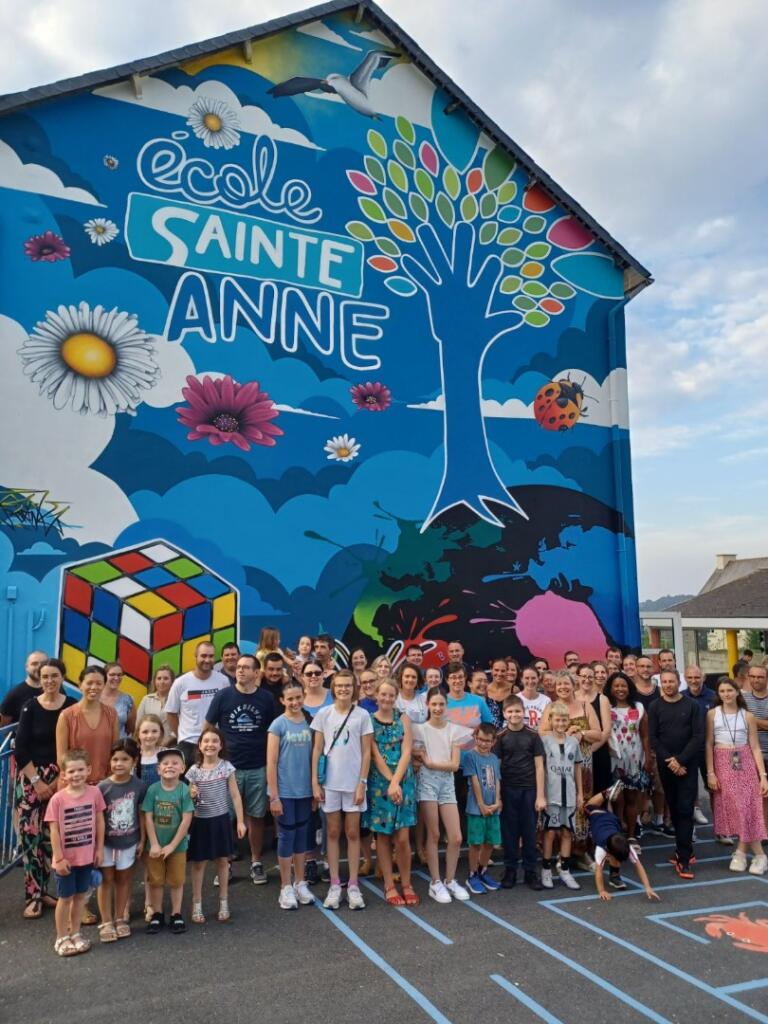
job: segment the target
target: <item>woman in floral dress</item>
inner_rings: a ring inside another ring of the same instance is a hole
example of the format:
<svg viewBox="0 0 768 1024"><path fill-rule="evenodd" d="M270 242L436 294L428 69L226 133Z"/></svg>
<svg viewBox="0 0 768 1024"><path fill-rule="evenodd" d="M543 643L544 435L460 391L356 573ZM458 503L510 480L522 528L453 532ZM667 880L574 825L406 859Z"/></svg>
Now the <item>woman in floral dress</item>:
<svg viewBox="0 0 768 1024"><path fill-rule="evenodd" d="M638 697L637 689L632 679L623 672L615 672L608 677L605 690L611 706L611 724L610 751L613 778L622 782L624 786L621 799L628 837L635 838L641 793L649 793L651 785L647 769L651 754L648 733L648 722L644 707Z"/></svg>
<svg viewBox="0 0 768 1024"><path fill-rule="evenodd" d="M368 809L364 815L362 824L377 835L377 858L383 875L386 901L393 906L414 906L420 901L411 884L411 857L409 828L416 824L417 810L414 773L411 764L412 738L410 719L395 708L398 691L396 683L389 678L381 678L375 690L379 708L371 716L373 727L372 755L368 783ZM403 889L402 896L395 887L393 871L393 846Z"/></svg>

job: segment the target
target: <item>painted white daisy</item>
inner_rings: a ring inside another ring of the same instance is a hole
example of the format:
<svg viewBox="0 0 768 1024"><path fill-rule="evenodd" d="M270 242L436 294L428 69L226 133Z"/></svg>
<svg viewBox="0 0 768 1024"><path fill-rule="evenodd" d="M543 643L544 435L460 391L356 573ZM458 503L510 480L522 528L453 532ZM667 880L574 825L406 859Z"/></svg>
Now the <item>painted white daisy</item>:
<svg viewBox="0 0 768 1024"><path fill-rule="evenodd" d="M202 97L197 99L190 109L186 124L192 128L196 137L202 140L206 147L230 149L238 145L240 140L240 120L238 114L222 100Z"/></svg>
<svg viewBox="0 0 768 1024"><path fill-rule="evenodd" d="M23 364L23 371L58 410L70 406L74 411L103 417L120 412L131 412L141 400L141 391L152 387L161 374L154 358L154 341L139 327L136 315L113 309L109 311L99 305L91 309L86 302L77 305L60 305L56 311L49 310L18 351Z"/></svg>
<svg viewBox="0 0 768 1024"><path fill-rule="evenodd" d="M324 449L328 454L326 459L346 463L351 461L356 458L359 454L361 446L354 437L344 434L332 437L327 441Z"/></svg>
<svg viewBox="0 0 768 1024"><path fill-rule="evenodd" d="M105 245L112 241L119 233L119 229L115 223L105 218L94 218L84 223L84 229L93 244L100 246Z"/></svg>

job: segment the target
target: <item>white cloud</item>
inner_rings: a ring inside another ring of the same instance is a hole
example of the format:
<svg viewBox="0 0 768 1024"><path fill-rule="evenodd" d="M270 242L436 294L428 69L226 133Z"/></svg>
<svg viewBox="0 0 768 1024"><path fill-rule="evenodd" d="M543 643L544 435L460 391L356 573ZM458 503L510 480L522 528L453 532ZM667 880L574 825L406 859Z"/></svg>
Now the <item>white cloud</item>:
<svg viewBox="0 0 768 1024"><path fill-rule="evenodd" d="M153 387L144 393L143 402L151 407L158 408L168 407L178 401L183 401L182 388L185 384L187 375L195 375L194 363L181 343L170 343L161 337L155 336L154 358L160 370L159 378Z"/></svg>
<svg viewBox="0 0 768 1024"><path fill-rule="evenodd" d="M484 399L481 403L481 408L485 417L490 418L531 418L533 415L532 405L525 403L519 399L515 398L510 398L501 403L494 399Z"/></svg>
<svg viewBox="0 0 768 1024"><path fill-rule="evenodd" d="M255 105L242 105L234 92L224 83L211 80L202 83L194 89L185 85L175 87L161 79L150 77L141 79L141 98L137 97L131 82L122 82L94 90L95 94L107 98L150 108L183 117L185 121L194 102L200 98L222 100L238 115L241 131L256 135L265 135L278 141L314 149L321 149L298 130L280 126L272 120L265 110Z"/></svg>
<svg viewBox="0 0 768 1024"><path fill-rule="evenodd" d="M47 489L52 499L70 505L65 521L73 525L64 534L78 539L81 544L96 541L111 544L119 533L138 519L133 506L117 484L91 467L111 441L116 417L83 416L69 408L59 410L23 375L21 362L15 352L27 338L27 333L19 323L0 314L0 344L9 355L0 378L0 405L3 437L10 438L18 434L17 411L21 402L25 411L24 444L5 444L3 452L3 479L6 486L28 489Z"/></svg>
<svg viewBox="0 0 768 1024"><path fill-rule="evenodd" d="M761 446L742 450L722 456L718 459L722 463L736 463L748 461L757 458L765 458L768 454L768 446Z"/></svg>
<svg viewBox="0 0 768 1024"><path fill-rule="evenodd" d="M41 194L93 206L103 206L96 197L87 191L78 187L65 186L57 174L48 168L36 163L23 163L14 150L5 142L0 139L0 187Z"/></svg>
<svg viewBox="0 0 768 1024"><path fill-rule="evenodd" d="M298 31L338 46L355 50L360 50L360 47L355 47L342 36L334 31L322 21L318 21L299 27Z"/></svg>
<svg viewBox="0 0 768 1024"><path fill-rule="evenodd" d="M340 417L327 414L324 414L283 404L277 404L276 402L275 407L281 412L283 412L333 420L339 420Z"/></svg>

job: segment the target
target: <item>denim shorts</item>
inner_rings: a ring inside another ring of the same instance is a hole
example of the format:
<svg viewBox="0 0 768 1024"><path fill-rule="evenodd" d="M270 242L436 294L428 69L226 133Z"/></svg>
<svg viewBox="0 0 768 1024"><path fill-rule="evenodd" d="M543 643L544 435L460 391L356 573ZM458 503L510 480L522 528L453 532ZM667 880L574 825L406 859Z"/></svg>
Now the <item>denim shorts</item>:
<svg viewBox="0 0 768 1024"><path fill-rule="evenodd" d="M457 804L453 772L439 771L422 767L417 774L417 798L418 802L427 801L435 802L440 805Z"/></svg>
<svg viewBox="0 0 768 1024"><path fill-rule="evenodd" d="M68 876L56 872L56 879L57 895L61 898L66 899L72 897L76 894L82 894L87 893L91 886L91 876L93 869L93 864L83 866L71 867Z"/></svg>

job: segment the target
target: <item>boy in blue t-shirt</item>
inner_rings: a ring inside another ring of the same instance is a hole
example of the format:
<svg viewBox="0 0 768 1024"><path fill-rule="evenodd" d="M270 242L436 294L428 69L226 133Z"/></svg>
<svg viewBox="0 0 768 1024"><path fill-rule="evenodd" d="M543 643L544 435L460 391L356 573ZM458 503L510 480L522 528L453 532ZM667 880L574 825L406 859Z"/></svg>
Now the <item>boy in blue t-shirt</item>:
<svg viewBox="0 0 768 1024"><path fill-rule="evenodd" d="M500 812L501 806L500 760L492 751L496 735L495 727L488 723L482 723L477 727L474 749L462 753L461 766L464 775L469 781L466 804L467 834L469 849L469 876L466 887L475 895L500 889L500 883L486 873L494 846L501 844Z"/></svg>

